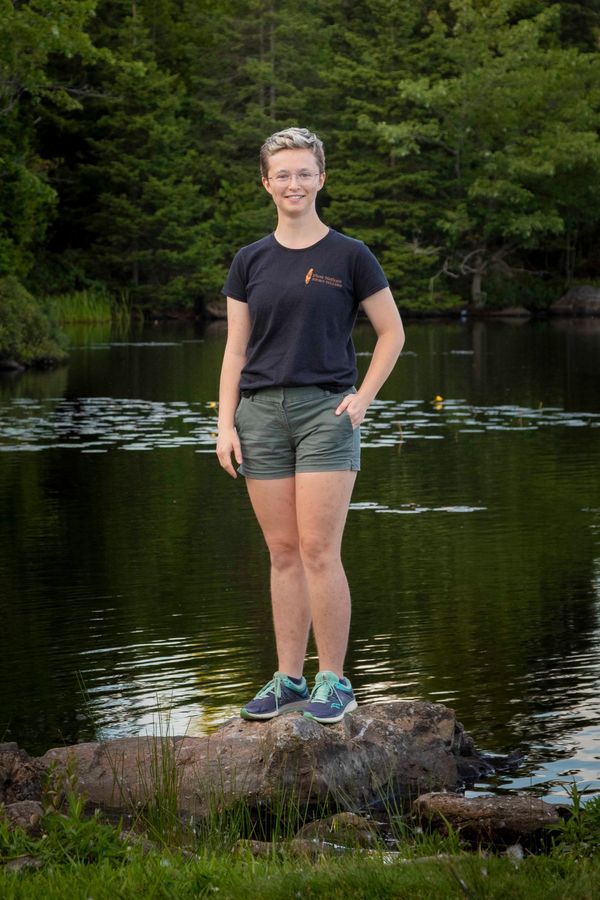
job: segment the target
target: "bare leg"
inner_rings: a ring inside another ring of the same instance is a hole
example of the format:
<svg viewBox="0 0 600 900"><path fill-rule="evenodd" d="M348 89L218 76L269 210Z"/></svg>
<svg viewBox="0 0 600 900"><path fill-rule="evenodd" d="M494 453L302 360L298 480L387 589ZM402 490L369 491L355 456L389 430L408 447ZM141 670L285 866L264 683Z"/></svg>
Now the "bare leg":
<svg viewBox="0 0 600 900"><path fill-rule="evenodd" d="M342 678L349 631L351 608L348 584L341 560L341 542L351 496L357 472L347 471L300 473L296 475L296 513L301 555L308 589L313 628L319 657L319 669L332 671Z"/></svg>
<svg viewBox="0 0 600 900"><path fill-rule="evenodd" d="M263 480L247 478L246 483L252 505L269 550L271 562L271 599L278 660L278 670L295 678L302 675L310 623L310 606L306 578L300 551L296 514L295 479L291 477L286 479Z"/></svg>

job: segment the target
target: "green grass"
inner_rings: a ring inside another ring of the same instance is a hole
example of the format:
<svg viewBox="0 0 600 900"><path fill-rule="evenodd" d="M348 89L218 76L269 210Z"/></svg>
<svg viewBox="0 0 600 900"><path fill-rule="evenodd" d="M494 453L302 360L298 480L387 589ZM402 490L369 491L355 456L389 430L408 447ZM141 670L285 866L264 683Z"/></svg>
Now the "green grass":
<svg viewBox="0 0 600 900"><path fill-rule="evenodd" d="M109 900L134 898L179 900L202 897L234 898L347 900L387 898L474 898L503 898L535 900L587 900L600 896L600 797L585 802L576 785L570 789L571 815L559 826L549 830L544 853L527 854L521 859L500 852L469 850L450 826L447 835L424 832L412 817L391 803L387 811L389 830L396 842L396 852L390 853L383 839L374 851L337 851L313 844L309 855L301 857L289 840L316 811L286 795L258 810L242 802L232 805L215 784L212 788L209 814L202 822L184 821L177 815L177 755L173 744L157 739L144 784L145 802L129 811L133 826L125 833L122 821L111 825L98 813L85 815L85 799L78 794L75 765L50 771L42 797L44 812L36 838L9 827L0 811L0 899L5 900L39 898L46 900ZM247 838L264 841L265 858L255 859L248 846ZM8 872L5 867L27 856L37 867ZM324 804L317 815L329 813Z"/></svg>
<svg viewBox="0 0 600 900"><path fill-rule="evenodd" d="M591 798L583 802L584 795L574 782L566 791L570 801L570 815L548 830L553 854L557 856L568 856L575 859L596 856L600 858L600 795Z"/></svg>
<svg viewBox="0 0 600 900"><path fill-rule="evenodd" d="M186 858L179 854L153 850L146 853L134 847L125 863L109 858L90 863L75 861L68 864L48 864L38 871L0 875L0 895L4 900L38 898L50 900L135 898L184 898L201 897L282 899L315 897L336 900L391 898L500 898L557 900L598 897L600 893L600 860L579 861L548 858L530 858L516 864L506 858L486 858L478 854L423 862L386 862L377 858L346 857L312 863L288 859L264 861L201 852L196 858Z"/></svg>
<svg viewBox="0 0 600 900"><path fill-rule="evenodd" d="M60 324L75 323L92 323L129 321L131 317L131 305L125 292L118 298L100 290L83 290L75 292L50 296L45 299L44 304L52 319Z"/></svg>
<svg viewBox="0 0 600 900"><path fill-rule="evenodd" d="M3 900L39 898L46 900L113 900L117 898L171 898L177 900L194 897L251 898L270 900L313 897L349 900L387 898L526 898L530 900L575 900L600 896L599 801L594 799L584 806L579 797L571 818L555 834L550 853L517 859L498 854L465 851L454 834L445 840L404 825L397 855L387 853L384 847L375 852L348 852L332 857L323 855L315 860L296 858L291 847L272 839L272 854L266 859L255 859L243 845L235 845L232 839L246 832L254 817L250 810L229 813L230 820L212 818L209 830L192 828L190 823L177 834L177 848L167 846L166 840L174 837L171 814L159 820L150 816L154 831L159 822L169 827L163 844L105 822L99 812L90 817L84 815L85 800L72 791L73 772L55 773L44 795L46 813L40 824L42 833L33 839L20 829L10 830L0 815L0 896ZM24 856L36 860L39 868L7 873L5 865ZM288 822L297 817L297 809L286 816ZM173 790L169 775L166 792Z"/></svg>

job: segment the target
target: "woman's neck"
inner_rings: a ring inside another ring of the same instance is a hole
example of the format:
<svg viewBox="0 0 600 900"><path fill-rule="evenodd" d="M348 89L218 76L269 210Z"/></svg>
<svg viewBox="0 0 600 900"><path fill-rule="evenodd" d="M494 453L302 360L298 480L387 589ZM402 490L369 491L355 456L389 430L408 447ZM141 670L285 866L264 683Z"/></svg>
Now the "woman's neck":
<svg viewBox="0 0 600 900"><path fill-rule="evenodd" d="M292 249L300 249L311 246L316 243L328 234L329 228L316 215L309 220L280 218L274 233L276 240L285 247Z"/></svg>

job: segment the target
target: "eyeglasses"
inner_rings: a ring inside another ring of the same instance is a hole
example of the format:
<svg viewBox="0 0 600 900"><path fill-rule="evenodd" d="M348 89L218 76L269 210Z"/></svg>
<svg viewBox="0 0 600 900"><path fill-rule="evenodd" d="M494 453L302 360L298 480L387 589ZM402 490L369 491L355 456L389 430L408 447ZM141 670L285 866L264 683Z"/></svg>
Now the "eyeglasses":
<svg viewBox="0 0 600 900"><path fill-rule="evenodd" d="M309 184L314 178L319 176L321 173L317 172L309 173L311 172L301 171L302 172L292 174L288 173L279 173L275 176L269 177L266 179L274 182L278 185L284 186L291 182L295 177L300 184Z"/></svg>

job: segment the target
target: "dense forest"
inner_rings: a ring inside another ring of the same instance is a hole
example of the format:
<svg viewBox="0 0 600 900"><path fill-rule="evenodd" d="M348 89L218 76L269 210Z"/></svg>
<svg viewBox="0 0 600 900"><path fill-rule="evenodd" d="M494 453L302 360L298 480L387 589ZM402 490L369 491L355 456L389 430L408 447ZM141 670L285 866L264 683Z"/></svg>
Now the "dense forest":
<svg viewBox="0 0 600 900"><path fill-rule="evenodd" d="M401 308L410 311L451 308L461 304L546 306L570 283L591 279L600 264L600 0L550 4L534 0L107 0L0 0L0 277L12 276L36 296L87 289L107 290L153 312L186 309L200 314L218 295L234 250L273 229L273 210L259 180L258 149L267 134L294 123L315 130L326 143L328 180L321 196L322 216L329 225L366 241L382 261Z"/></svg>

